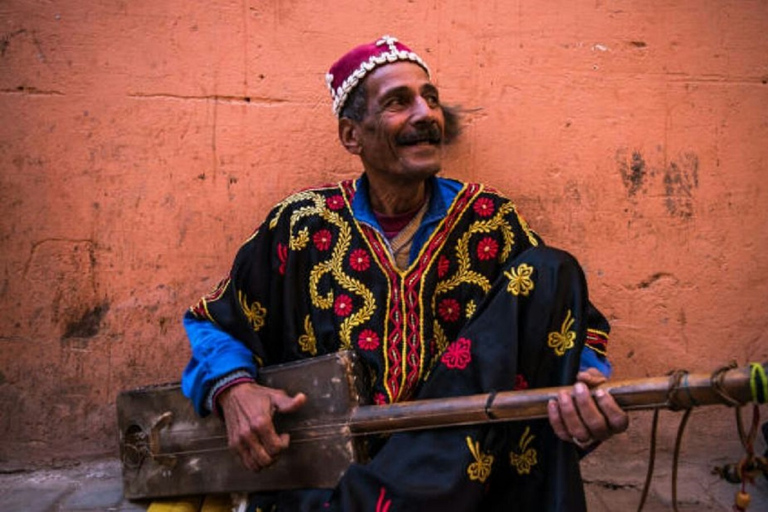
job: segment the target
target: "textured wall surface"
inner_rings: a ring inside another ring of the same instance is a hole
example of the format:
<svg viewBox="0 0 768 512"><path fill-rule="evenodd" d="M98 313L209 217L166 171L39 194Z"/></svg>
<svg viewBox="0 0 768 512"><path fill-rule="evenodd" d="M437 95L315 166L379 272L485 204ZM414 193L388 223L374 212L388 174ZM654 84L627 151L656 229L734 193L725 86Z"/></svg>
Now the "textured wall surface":
<svg viewBox="0 0 768 512"><path fill-rule="evenodd" d="M617 379L661 374L676 367L705 372L729 361L768 360L768 231L765 226L768 209L768 2L756 0L706 1L399 1L227 0L81 1L5 0L0 3L0 411L0 466L16 466L116 452L115 397L122 388L177 380L189 354L179 320L183 310L227 272L234 253L274 202L300 187L356 176L360 165L340 148L323 79L327 67L347 48L390 32L414 48L430 63L444 100L467 108L465 132L443 173L448 176L490 183L514 198L531 224L548 242L577 254L586 269L594 301L614 323L611 350ZM734 433L729 416L717 411L694 423L688 446L733 446ZM647 416L637 416L628 434L606 451L639 453L647 440Z"/></svg>

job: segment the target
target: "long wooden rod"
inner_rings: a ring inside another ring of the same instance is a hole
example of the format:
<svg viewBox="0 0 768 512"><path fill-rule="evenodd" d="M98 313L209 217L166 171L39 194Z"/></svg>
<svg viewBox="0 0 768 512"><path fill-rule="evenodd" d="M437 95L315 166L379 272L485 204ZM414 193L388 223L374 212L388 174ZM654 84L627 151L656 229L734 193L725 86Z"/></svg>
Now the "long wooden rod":
<svg viewBox="0 0 768 512"><path fill-rule="evenodd" d="M517 391L508 391L490 394L412 401L379 406L359 406L350 415L349 427L352 433L376 433L423 429L504 421L546 418L548 401L556 398L560 390L572 390L571 386ZM602 389L610 393L621 407L626 410L658 409L663 408L671 409L730 403L715 388L713 375L680 373L677 378L669 377L657 377L609 382L593 390ZM750 366L725 370L717 379L723 394L741 405L758 400L753 396L750 379ZM763 371L768 373L768 362L762 364Z"/></svg>

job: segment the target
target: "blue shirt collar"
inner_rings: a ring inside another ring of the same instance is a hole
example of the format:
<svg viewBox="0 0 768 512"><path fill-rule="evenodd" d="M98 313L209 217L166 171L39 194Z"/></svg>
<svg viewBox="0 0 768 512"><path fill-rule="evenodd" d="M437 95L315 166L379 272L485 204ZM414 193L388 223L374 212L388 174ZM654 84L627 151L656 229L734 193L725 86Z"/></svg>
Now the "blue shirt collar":
<svg viewBox="0 0 768 512"><path fill-rule="evenodd" d="M455 195L451 190L447 190L443 185L442 181L450 181L434 177L430 177L427 182L430 189L430 201L426 212L422 221L422 225L428 224L441 219L447 214L448 208ZM356 192L351 205L354 217L360 222L367 223L381 232L383 231L376 219L370 203L369 194L369 182L366 174L363 174L356 182Z"/></svg>

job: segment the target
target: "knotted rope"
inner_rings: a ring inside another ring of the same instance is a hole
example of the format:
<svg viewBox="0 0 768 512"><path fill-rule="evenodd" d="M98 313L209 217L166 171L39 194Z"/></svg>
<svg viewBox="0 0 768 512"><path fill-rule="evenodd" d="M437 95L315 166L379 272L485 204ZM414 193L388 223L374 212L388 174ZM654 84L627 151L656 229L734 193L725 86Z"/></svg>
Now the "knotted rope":
<svg viewBox="0 0 768 512"><path fill-rule="evenodd" d="M714 371L710 379L712 388L727 406L735 407L737 429L741 443L747 455L735 466L736 483L741 483L741 489L735 495L734 512L744 512L749 504L749 495L746 491L746 482L754 483L754 477L761 471L768 473L768 460L764 457L756 457L754 453L754 443L759 423L759 404L768 402L768 378L762 365L755 363L750 364L750 386L754 403L752 420L749 432L745 432L741 414L741 402L728 394L724 385L725 373L738 366L733 362ZM672 506L674 511L678 512L677 493L677 479L682 439L693 407L697 405L686 384L688 372L684 370L677 370L670 373L670 383L667 397L668 409L675 411L684 410L676 435L672 465ZM659 417L659 408L654 410L651 430L648 468L637 511L642 512L647 499L654 470ZM716 468L717 473L726 478L727 469ZM680 392L685 392L687 400L680 400Z"/></svg>

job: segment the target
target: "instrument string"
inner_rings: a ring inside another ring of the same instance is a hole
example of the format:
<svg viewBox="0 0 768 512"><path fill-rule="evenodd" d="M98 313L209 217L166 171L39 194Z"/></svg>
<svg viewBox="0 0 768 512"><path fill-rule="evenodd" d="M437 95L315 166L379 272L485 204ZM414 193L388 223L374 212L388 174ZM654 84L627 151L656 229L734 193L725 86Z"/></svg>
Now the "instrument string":
<svg viewBox="0 0 768 512"><path fill-rule="evenodd" d="M422 424L397 427L388 426L378 429L369 429L365 427L366 419L355 421L354 410L340 421L291 427L283 431L291 436L291 444L302 444L338 438L358 438L366 436L386 435L418 430L509 422L519 420L532 420L545 418L547 413L523 418L503 417L503 406L497 412L494 402L497 392L490 392L483 408L476 418L464 421L455 421L448 419L442 410L432 413L421 411ZM176 443L182 442L190 444L212 442L221 443L221 446L151 453L146 439L130 444L129 448L145 451L152 457L165 456L191 455L228 450L226 435L199 436L183 439L184 434L199 431L192 428L175 428L171 425L162 428L160 434L164 445L173 444L176 437ZM666 397L662 402L623 405L625 410L653 409L690 410L691 406L699 405L692 396L688 381L688 372L679 370L670 373ZM716 370L710 377L710 386L726 405L737 405L738 401L726 392L724 382L726 372L736 366L733 364ZM764 395L768 393L760 393L766 385L764 373L760 374L753 368L758 367L762 370L762 366L754 364L751 370L752 399L759 402L764 401ZM681 400L680 391L685 393L686 400ZM434 418L443 419L433 423ZM381 419L372 419L373 423ZM279 418L277 424L279 430Z"/></svg>
<svg viewBox="0 0 768 512"><path fill-rule="evenodd" d="M422 427L416 427L410 426L406 427L371 430L363 432L345 431L340 430L351 425L349 421L340 423L309 427L300 427L283 431L291 436L291 444L301 444L313 442L319 442L330 439L339 438L362 438L368 436L384 435L438 428L461 427L476 425L481 423L485 424L509 422L514 420L501 418L494 420L480 420L460 422L453 422L449 424L426 425ZM190 455L230 450L226 443L227 435L216 435L185 439L186 443L213 441L223 442L222 446L176 451L162 451L158 453L150 453L151 456L167 456ZM184 432L194 432L193 428L182 430L172 430L162 436L165 443L173 442L174 435ZM295 434L318 429L330 430L334 432L305 434L304 436L295 436ZM437 414L431 416L436 417L443 416ZM422 417L430 417L426 415Z"/></svg>
<svg viewBox="0 0 768 512"><path fill-rule="evenodd" d="M292 427L283 431L291 436L291 444L302 444L338 438L362 438L368 436L387 435L428 429L471 426L481 424L494 424L517 421L542 419L546 417L545 413L535 417L529 416L522 418L487 417L488 411L483 410L484 415L476 419L459 422L455 421L430 423L429 418L445 418L445 413L421 414L425 424L419 426L389 427L378 429L367 429L361 432L355 430L356 423L348 416L344 421L313 425ZM179 451L162 451L151 456L160 456L189 455L229 450L226 435L215 435L182 439L187 443L204 443L210 441L221 442L223 446ZM194 429L175 429L170 426L168 431L161 435L165 445L172 443L175 437L182 437L185 433L198 431ZM638 409L657 409L670 407L668 401L655 403L624 407L629 410Z"/></svg>

